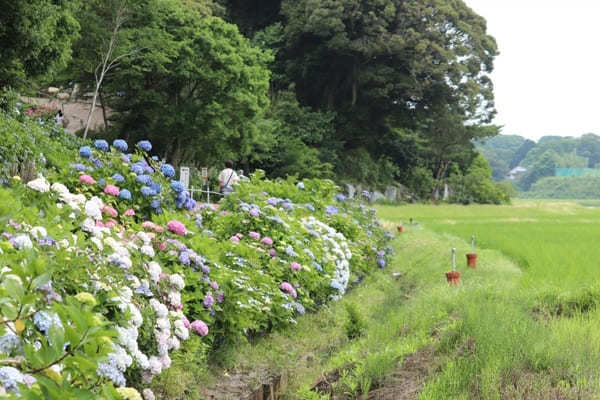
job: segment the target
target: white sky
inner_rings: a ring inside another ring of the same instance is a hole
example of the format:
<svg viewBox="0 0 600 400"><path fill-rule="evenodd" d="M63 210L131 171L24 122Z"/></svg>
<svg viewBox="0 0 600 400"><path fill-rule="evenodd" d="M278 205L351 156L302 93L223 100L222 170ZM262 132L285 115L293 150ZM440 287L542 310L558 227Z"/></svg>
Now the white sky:
<svg viewBox="0 0 600 400"><path fill-rule="evenodd" d="M578 136L590 132L600 134L600 0L465 0L468 6L488 21L488 33L495 37L501 54L496 58L492 78L494 84L497 115L493 123L504 126L502 134L518 134L535 140L545 135Z"/></svg>

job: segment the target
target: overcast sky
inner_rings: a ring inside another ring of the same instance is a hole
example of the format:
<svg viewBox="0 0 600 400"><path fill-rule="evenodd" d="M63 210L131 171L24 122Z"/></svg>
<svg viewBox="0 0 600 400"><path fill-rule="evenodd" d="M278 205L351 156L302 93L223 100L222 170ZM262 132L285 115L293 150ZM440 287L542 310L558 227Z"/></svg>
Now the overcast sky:
<svg viewBox="0 0 600 400"><path fill-rule="evenodd" d="M495 37L501 54L496 59L492 79L494 83L497 114L494 124L504 125L502 134L517 134L533 139L546 135L575 136L590 132L600 134L600 0L470 0L464 0L471 8L488 21L488 33Z"/></svg>

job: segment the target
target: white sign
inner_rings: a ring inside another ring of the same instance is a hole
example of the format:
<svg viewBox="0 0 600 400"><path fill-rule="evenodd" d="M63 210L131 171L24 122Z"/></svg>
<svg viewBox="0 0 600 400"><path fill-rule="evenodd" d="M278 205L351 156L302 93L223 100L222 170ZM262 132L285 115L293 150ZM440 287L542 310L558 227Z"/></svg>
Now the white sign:
<svg viewBox="0 0 600 400"><path fill-rule="evenodd" d="M180 167L180 181L183 185L186 190L189 188L189 180L190 172L189 167Z"/></svg>

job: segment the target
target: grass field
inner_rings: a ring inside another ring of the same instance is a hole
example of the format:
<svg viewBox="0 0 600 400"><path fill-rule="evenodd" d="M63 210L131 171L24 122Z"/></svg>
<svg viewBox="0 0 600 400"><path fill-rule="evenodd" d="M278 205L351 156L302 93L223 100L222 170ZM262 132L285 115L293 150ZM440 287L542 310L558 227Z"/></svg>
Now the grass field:
<svg viewBox="0 0 600 400"><path fill-rule="evenodd" d="M473 361L469 366L447 365L440 374L430 380L421 398L512 398L599 398L600 354L600 314L596 308L600 301L599 279L600 265L598 239L600 235L600 209L571 202L520 201L510 206L437 206L415 205L400 207L379 207L379 217L407 224L410 218L419 226L407 226L407 234L418 227L433 231L445 238L448 246L463 247L475 235L480 260L486 268L496 268L486 260L486 249L499 250L516 264L522 272L512 288L505 285L508 278L501 278L494 287L483 293L472 290L470 303L461 312L461 321L474 344ZM469 374L473 378L468 390L452 390L451 381L462 382ZM470 277L465 276L464 284L468 286ZM496 299L491 305L486 299L491 297ZM462 265L465 258L459 258Z"/></svg>

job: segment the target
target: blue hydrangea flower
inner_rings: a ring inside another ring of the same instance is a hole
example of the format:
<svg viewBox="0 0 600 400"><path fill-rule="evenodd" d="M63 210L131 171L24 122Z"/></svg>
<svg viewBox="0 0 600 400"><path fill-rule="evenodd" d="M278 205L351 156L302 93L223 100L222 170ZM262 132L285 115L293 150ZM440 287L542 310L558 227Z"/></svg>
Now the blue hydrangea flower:
<svg viewBox="0 0 600 400"><path fill-rule="evenodd" d="M152 297L153 295L152 291L150 290L148 286L142 285L140 285L135 289L135 293L140 294L142 294L148 297Z"/></svg>
<svg viewBox="0 0 600 400"><path fill-rule="evenodd" d="M300 189L303 190L305 189L305 186L303 182L298 182L296 186Z"/></svg>
<svg viewBox="0 0 600 400"><path fill-rule="evenodd" d="M190 265L190 260L189 253L186 251L182 252L181 252L179 256L179 262L184 265Z"/></svg>
<svg viewBox="0 0 600 400"><path fill-rule="evenodd" d="M271 205L272 206L276 206L278 203L278 199L273 198L269 198L268 200L267 198L267 204Z"/></svg>
<svg viewBox="0 0 600 400"><path fill-rule="evenodd" d="M297 257L298 255L291 246L289 246L285 249L285 253L290 257Z"/></svg>
<svg viewBox="0 0 600 400"><path fill-rule="evenodd" d="M152 156L152 160L156 161L160 161L159 160L158 156Z"/></svg>
<svg viewBox="0 0 600 400"><path fill-rule="evenodd" d="M315 210L315 207L311 204L309 203L307 203L303 206L307 209L312 212L316 211Z"/></svg>
<svg viewBox="0 0 600 400"><path fill-rule="evenodd" d="M0 338L0 352L9 355L20 348L21 344L20 339L17 335L11 333L7 333Z"/></svg>
<svg viewBox="0 0 600 400"><path fill-rule="evenodd" d="M382 269L385 268L386 264L386 263L385 259L381 258L380 257L377 261L378 266Z"/></svg>
<svg viewBox="0 0 600 400"><path fill-rule="evenodd" d="M338 208L330 205L325 207L325 213L329 215L333 215L338 214Z"/></svg>
<svg viewBox="0 0 600 400"><path fill-rule="evenodd" d="M196 225L198 228L202 228L202 222L203 224L202 216L201 214L197 214L196 217Z"/></svg>
<svg viewBox="0 0 600 400"><path fill-rule="evenodd" d="M102 178L97 181L99 182L97 182L100 187L103 188L106 186L105 180L106 179Z"/></svg>
<svg viewBox="0 0 600 400"><path fill-rule="evenodd" d="M20 371L13 367L0 367L0 382L6 391L14 393L18 393L18 384L23 384L23 375Z"/></svg>
<svg viewBox="0 0 600 400"><path fill-rule="evenodd" d="M344 202L346 199L344 195L342 194L338 194L336 197L337 201L342 202Z"/></svg>
<svg viewBox="0 0 600 400"><path fill-rule="evenodd" d="M140 190L141 190L142 195L147 197L156 195L156 192L149 187L147 186L142 186Z"/></svg>
<svg viewBox="0 0 600 400"><path fill-rule="evenodd" d="M118 197L125 200L131 200L131 198L132 196L130 191L126 189L121 189Z"/></svg>
<svg viewBox="0 0 600 400"><path fill-rule="evenodd" d="M165 164L161 166L160 169L164 176L168 177L166 178L171 178L175 176L175 170L173 166L169 164Z"/></svg>
<svg viewBox="0 0 600 400"><path fill-rule="evenodd" d="M283 208L288 211L293 209L294 208L292 203L287 201L282 204L282 206Z"/></svg>
<svg viewBox="0 0 600 400"><path fill-rule="evenodd" d="M151 186L153 182L151 177L148 175L139 175L136 177L136 181L144 185Z"/></svg>
<svg viewBox="0 0 600 400"><path fill-rule="evenodd" d="M126 379L123 373L116 366L114 361L110 361L110 362L98 364L97 372L99 376L108 378L110 380L117 386L121 387L126 385Z"/></svg>
<svg viewBox="0 0 600 400"><path fill-rule="evenodd" d="M150 185L151 188L157 193L161 193L162 189L162 186L160 184L153 182Z"/></svg>
<svg viewBox="0 0 600 400"><path fill-rule="evenodd" d="M53 325L58 325L56 326L62 327L62 323L56 314L51 315L46 312L42 310L36 312L33 317L34 324L38 330L42 332L46 335L48 334L49 330Z"/></svg>
<svg viewBox="0 0 600 400"><path fill-rule="evenodd" d="M128 146L125 140L119 139L117 139L113 141L113 147L114 147L119 150L119 151L124 152L128 150Z"/></svg>
<svg viewBox="0 0 600 400"><path fill-rule="evenodd" d="M83 172L87 170L86 166L80 163L77 163L72 165L73 168L80 172Z"/></svg>
<svg viewBox="0 0 600 400"><path fill-rule="evenodd" d="M370 199L371 195L371 193L367 190L363 190L362 192L362 196L368 199Z"/></svg>
<svg viewBox="0 0 600 400"><path fill-rule="evenodd" d="M155 172L153 168L152 169L149 165L145 164L147 165L144 165L144 172L151 175Z"/></svg>
<svg viewBox="0 0 600 400"><path fill-rule="evenodd" d="M142 140L137 143L138 147L147 152L150 152L152 148L152 147L151 143L147 140Z"/></svg>
<svg viewBox="0 0 600 400"><path fill-rule="evenodd" d="M157 207L159 208L154 209L154 212L157 214L161 214L163 213L163 209L161 207Z"/></svg>
<svg viewBox="0 0 600 400"><path fill-rule="evenodd" d="M318 263L315 261L313 261L312 264L317 271L322 272L323 270L322 266Z"/></svg>
<svg viewBox="0 0 600 400"><path fill-rule="evenodd" d="M92 161L94 166L97 168L102 168L103 164L100 159L95 159Z"/></svg>
<svg viewBox="0 0 600 400"><path fill-rule="evenodd" d="M112 177L115 181L119 183L124 181L125 179L121 174L117 173L114 173Z"/></svg>
<svg viewBox="0 0 600 400"><path fill-rule="evenodd" d="M109 147L108 141L101 139L94 141L94 146L98 149L104 151L108 151Z"/></svg>
<svg viewBox="0 0 600 400"><path fill-rule="evenodd" d="M152 200L151 204L150 204L153 209L157 209L160 208L160 201L157 199L153 199L155 200Z"/></svg>
<svg viewBox="0 0 600 400"><path fill-rule="evenodd" d="M180 193L184 191L184 187L182 183L179 181L172 181L171 183L171 187L175 192Z"/></svg>
<svg viewBox="0 0 600 400"><path fill-rule="evenodd" d="M79 149L79 154L81 157L88 158L91 156L92 152L90 147L88 146L84 146Z"/></svg>
<svg viewBox="0 0 600 400"><path fill-rule="evenodd" d="M184 204L184 208L189 211L191 211L195 209L196 205L197 204L195 200L190 197L188 197Z"/></svg>
<svg viewBox="0 0 600 400"><path fill-rule="evenodd" d="M144 173L144 167L136 163L135 163L131 165L131 171L135 173L136 175L140 175Z"/></svg>

